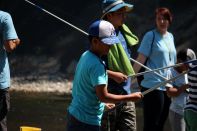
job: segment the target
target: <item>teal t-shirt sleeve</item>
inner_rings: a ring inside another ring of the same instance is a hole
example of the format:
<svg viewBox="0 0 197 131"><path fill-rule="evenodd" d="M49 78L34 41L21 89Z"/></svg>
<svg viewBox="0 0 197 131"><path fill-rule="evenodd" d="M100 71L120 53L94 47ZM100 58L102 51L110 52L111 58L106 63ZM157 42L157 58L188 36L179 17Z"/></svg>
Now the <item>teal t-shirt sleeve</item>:
<svg viewBox="0 0 197 131"><path fill-rule="evenodd" d="M3 29L3 40L15 39L18 38L17 34L15 30L13 22L11 17L10 14L7 13L4 18L3 23L4 28Z"/></svg>
<svg viewBox="0 0 197 131"><path fill-rule="evenodd" d="M98 85L105 84L107 84L107 75L104 65L100 64L96 64L91 68L90 75L91 83L92 83L94 87Z"/></svg>
<svg viewBox="0 0 197 131"><path fill-rule="evenodd" d="M150 31L146 33L143 38L141 42L140 46L138 50L138 52L146 56L147 57L150 55L152 43L153 37L153 33L154 32Z"/></svg>

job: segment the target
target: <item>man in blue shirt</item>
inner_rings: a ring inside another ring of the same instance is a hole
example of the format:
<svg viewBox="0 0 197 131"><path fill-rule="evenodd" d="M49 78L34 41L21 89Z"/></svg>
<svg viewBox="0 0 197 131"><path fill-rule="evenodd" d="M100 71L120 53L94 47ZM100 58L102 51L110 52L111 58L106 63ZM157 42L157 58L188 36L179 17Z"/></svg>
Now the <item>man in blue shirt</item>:
<svg viewBox="0 0 197 131"><path fill-rule="evenodd" d="M67 131L100 131L101 119L104 108L104 103L102 102L109 103L115 103L123 101L134 101L138 100L142 98L141 92L139 92L127 95L115 95L108 93L107 89L108 75L106 71L105 65L101 59L101 56L107 55L111 46L116 43L119 43L119 39L116 36L115 30L112 24L103 20L99 20L90 25L88 34L89 32L90 49L82 54L77 66L73 83L72 94L73 99L68 109L67 122Z"/></svg>
<svg viewBox="0 0 197 131"><path fill-rule="evenodd" d="M7 112L8 114L10 104L9 102L10 100L8 90L10 86L10 73L8 59L6 51L9 52L10 52L16 48L19 45L20 41L17 35L13 24L12 19L9 13L2 11L0 11L0 51L0 131L7 131L6 118Z"/></svg>

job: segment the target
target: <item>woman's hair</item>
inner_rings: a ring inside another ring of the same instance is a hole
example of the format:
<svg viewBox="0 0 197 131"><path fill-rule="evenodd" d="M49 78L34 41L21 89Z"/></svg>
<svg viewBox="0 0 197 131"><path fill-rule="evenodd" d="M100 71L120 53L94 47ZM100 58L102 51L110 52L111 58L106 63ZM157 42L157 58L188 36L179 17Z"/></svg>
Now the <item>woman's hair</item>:
<svg viewBox="0 0 197 131"><path fill-rule="evenodd" d="M158 8L157 8L155 13L157 14L155 15L161 15L166 19L168 20L171 25L172 21L172 15L168 8L162 7Z"/></svg>

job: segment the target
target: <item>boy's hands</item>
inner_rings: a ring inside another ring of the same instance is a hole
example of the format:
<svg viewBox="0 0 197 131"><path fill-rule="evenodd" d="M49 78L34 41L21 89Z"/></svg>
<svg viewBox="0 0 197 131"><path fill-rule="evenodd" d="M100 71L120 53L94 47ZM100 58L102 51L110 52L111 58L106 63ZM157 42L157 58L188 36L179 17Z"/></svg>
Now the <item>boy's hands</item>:
<svg viewBox="0 0 197 131"><path fill-rule="evenodd" d="M137 92L130 94L130 100L134 102L136 102L143 98L143 96L141 92Z"/></svg>
<svg viewBox="0 0 197 131"><path fill-rule="evenodd" d="M113 103L105 103L105 110L109 110L115 107L115 104Z"/></svg>
<svg viewBox="0 0 197 131"><path fill-rule="evenodd" d="M124 74L120 72L116 72L108 70L107 73L108 71L109 78L110 78L117 82L117 83L121 83L127 80L127 75Z"/></svg>

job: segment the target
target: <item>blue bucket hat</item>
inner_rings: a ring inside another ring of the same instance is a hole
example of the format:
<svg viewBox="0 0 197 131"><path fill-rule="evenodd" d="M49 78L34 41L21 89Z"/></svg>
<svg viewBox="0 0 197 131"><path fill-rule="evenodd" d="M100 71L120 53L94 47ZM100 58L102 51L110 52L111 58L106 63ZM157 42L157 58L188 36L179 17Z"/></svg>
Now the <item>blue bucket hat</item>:
<svg viewBox="0 0 197 131"><path fill-rule="evenodd" d="M128 12L132 10L133 9L133 5L126 3L122 0L103 0L102 5L102 12L103 14L102 18L108 13L117 11L118 10L124 7L126 8L126 12Z"/></svg>
<svg viewBox="0 0 197 131"><path fill-rule="evenodd" d="M103 20L98 20L94 22L89 26L88 33L90 36L99 37L100 39L104 44L111 45L115 44L120 43L119 39L117 38L116 33L114 27L110 22Z"/></svg>

